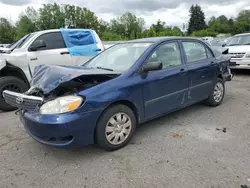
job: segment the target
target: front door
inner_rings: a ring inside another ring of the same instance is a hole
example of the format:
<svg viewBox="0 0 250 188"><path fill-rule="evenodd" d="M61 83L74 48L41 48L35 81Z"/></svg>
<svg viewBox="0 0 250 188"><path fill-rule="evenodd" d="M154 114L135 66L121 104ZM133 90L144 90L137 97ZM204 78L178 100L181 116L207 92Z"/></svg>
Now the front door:
<svg viewBox="0 0 250 188"><path fill-rule="evenodd" d="M35 67L39 65L46 64L67 65L76 65L72 63L71 57L68 50L65 45L61 32L49 32L51 33L46 33L41 35L34 40L42 40L46 43L46 47L41 48L36 51L29 51L27 54L30 68L32 75Z"/></svg>
<svg viewBox="0 0 250 188"><path fill-rule="evenodd" d="M183 44L184 51L186 55L186 61L188 68L188 72L189 86L190 90L188 92L188 102L191 103L197 102L207 98L212 88L213 80L216 76L215 74L216 72L216 60L211 51L208 47L201 43L197 41L193 41L191 40L187 41L183 40L182 44Z"/></svg>
<svg viewBox="0 0 250 188"><path fill-rule="evenodd" d="M182 56L181 56L179 43L176 41L172 41L174 42L169 42L159 45L156 49L151 55L145 63L150 62L158 61L162 62L163 66L163 70L149 72L145 75L141 75L144 76L145 81L143 93L144 97L145 113L145 118L148 119L161 115L181 107L186 104L186 100L188 85L188 77L186 73L187 69L185 64L183 64Z"/></svg>

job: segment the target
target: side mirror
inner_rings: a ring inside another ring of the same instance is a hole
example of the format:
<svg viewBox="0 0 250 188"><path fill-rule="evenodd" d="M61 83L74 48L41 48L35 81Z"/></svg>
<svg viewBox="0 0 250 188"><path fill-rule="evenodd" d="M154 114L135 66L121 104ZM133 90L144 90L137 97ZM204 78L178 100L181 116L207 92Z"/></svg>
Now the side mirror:
<svg viewBox="0 0 250 188"><path fill-rule="evenodd" d="M35 41L31 44L31 45L29 49L32 51L36 51L40 48L46 47L46 45L44 41L42 40L37 40Z"/></svg>
<svg viewBox="0 0 250 188"><path fill-rule="evenodd" d="M142 68L142 72L147 72L152 71L161 70L163 66L161 62L160 61L156 61L154 62L150 62L145 64Z"/></svg>
<svg viewBox="0 0 250 188"><path fill-rule="evenodd" d="M225 42L223 45L222 43L222 47L225 47L226 46Z"/></svg>

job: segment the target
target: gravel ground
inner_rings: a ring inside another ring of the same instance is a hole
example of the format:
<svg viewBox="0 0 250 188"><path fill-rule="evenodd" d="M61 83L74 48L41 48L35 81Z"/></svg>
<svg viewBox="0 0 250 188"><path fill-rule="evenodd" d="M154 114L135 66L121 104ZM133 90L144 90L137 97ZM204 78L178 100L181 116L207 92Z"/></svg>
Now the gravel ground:
<svg viewBox="0 0 250 188"><path fill-rule="evenodd" d="M9 113L0 113L0 188L27 188L31 187L48 188L66 188L71 187L92 188L99 187L103 188L130 187L142 188L146 187L169 188L239 188L243 185L250 186L250 98L250 72L236 75L231 83L227 83L227 91L222 105L216 108L211 108L201 104L195 105L142 125L138 129L130 144L123 149L113 152L107 152L92 146L75 151L64 150L41 145L29 137L13 112Z"/></svg>

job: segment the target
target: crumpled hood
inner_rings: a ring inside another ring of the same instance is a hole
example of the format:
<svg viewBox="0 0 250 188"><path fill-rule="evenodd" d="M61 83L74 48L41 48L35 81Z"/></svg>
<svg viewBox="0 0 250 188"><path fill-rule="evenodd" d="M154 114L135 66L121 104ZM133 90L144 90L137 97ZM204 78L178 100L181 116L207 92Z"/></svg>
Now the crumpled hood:
<svg viewBox="0 0 250 188"><path fill-rule="evenodd" d="M30 85L31 85L31 89L34 88L38 88L42 90L44 94L48 94L49 93L56 88L62 83L69 81L80 76L87 75L116 75L120 74L119 72L115 72L101 69L88 68L80 66L69 66L49 65L40 65L35 68L33 77L32 78Z"/></svg>

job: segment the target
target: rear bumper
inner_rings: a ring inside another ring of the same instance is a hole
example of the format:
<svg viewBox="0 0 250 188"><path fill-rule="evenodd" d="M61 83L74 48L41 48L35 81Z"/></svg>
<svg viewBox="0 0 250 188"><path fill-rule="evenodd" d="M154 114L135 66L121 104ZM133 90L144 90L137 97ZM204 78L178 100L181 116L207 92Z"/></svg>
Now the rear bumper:
<svg viewBox="0 0 250 188"><path fill-rule="evenodd" d="M27 132L32 138L41 143L47 145L56 147L69 148L79 148L94 143L94 133L96 122L101 112L100 110L92 112L84 113L74 113L55 115L42 115L38 113L20 112L20 119L25 128Z"/></svg>

